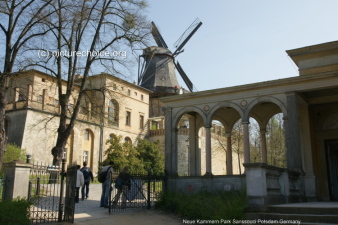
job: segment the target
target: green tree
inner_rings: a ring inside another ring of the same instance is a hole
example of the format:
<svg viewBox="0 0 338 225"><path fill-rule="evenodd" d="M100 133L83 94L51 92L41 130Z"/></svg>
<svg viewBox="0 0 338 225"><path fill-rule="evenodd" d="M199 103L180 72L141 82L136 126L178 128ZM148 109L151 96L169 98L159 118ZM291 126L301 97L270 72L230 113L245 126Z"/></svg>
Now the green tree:
<svg viewBox="0 0 338 225"><path fill-rule="evenodd" d="M122 170L124 166L130 166L132 171L146 171L149 166L153 173L160 173L164 171L164 156L161 150L160 143L159 141L151 142L144 140L138 139L138 144L135 148L130 142L122 143L122 136L112 136L112 138L106 142L111 146L105 151L106 158L103 163L107 165L109 161L114 161L116 170Z"/></svg>
<svg viewBox="0 0 338 225"><path fill-rule="evenodd" d="M111 139L107 141L107 144L109 144L109 147L105 152L106 159L104 161L105 165L109 163L109 161L114 161L115 165L114 168L117 170L122 170L124 166L130 166L132 170L140 170L143 168L143 164L139 158L139 154L131 144L127 142L128 143L123 143L121 142L122 138L122 136L117 136L113 135Z"/></svg>
<svg viewBox="0 0 338 225"><path fill-rule="evenodd" d="M144 169L147 169L147 167L151 168L152 172L156 174L157 173L162 173L164 170L164 156L161 149L160 142L159 140L155 141L156 142L151 142L147 140L143 140L139 139L138 142L136 149L140 154L140 160L143 161L144 167Z"/></svg>
<svg viewBox="0 0 338 225"><path fill-rule="evenodd" d="M286 167L286 159L285 144L285 140L283 124L283 118L282 120L283 115L280 113L275 115L274 115L269 121L267 125L266 134L267 144L268 164L271 165L279 167Z"/></svg>

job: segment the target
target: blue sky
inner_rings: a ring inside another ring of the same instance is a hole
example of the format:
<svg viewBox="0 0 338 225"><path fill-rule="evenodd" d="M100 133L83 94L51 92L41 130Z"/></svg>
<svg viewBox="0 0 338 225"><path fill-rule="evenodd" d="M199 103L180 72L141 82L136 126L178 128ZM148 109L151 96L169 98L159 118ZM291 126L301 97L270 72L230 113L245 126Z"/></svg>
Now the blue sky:
<svg viewBox="0 0 338 225"><path fill-rule="evenodd" d="M148 19L155 22L170 50L175 51L173 45L180 36L197 17L204 23L184 47L185 51L176 58L199 91L239 85L283 78L287 77L298 76L298 68L287 55L285 51L310 45L334 41L338 39L338 0L325 0L321 1L309 0L214 0L207 1L197 0L148 0L149 6L147 10Z"/></svg>

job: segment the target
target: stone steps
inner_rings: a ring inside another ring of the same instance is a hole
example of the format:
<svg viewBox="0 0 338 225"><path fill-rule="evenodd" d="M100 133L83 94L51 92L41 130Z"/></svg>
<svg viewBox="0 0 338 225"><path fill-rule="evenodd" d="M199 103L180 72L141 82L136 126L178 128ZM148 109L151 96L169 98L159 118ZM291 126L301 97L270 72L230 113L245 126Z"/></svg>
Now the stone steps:
<svg viewBox="0 0 338 225"><path fill-rule="evenodd" d="M274 205L269 207L269 212L263 213L247 213L245 219L256 220L257 224L293 224L291 223L282 223L288 221L300 221L300 224L305 225L311 225L318 224L322 225L327 224L327 225L334 224L338 224L338 203L334 202L319 202L315 203L301 203L278 205Z"/></svg>

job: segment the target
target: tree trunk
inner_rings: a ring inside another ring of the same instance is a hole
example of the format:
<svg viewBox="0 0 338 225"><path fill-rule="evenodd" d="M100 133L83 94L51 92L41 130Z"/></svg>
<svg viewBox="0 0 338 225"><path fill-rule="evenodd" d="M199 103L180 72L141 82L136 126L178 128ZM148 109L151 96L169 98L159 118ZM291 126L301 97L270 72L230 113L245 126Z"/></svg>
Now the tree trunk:
<svg viewBox="0 0 338 225"><path fill-rule="evenodd" d="M6 78L4 74L0 74L0 169L2 168L4 153L6 149L6 145L7 139L5 128L5 119L6 99L6 94L7 90L6 85Z"/></svg>

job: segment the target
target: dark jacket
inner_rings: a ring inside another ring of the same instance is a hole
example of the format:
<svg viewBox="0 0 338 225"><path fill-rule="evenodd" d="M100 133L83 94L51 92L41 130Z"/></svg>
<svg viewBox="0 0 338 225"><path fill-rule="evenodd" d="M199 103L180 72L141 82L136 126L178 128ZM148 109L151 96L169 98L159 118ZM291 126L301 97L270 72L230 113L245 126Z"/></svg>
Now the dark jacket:
<svg viewBox="0 0 338 225"><path fill-rule="evenodd" d="M124 185L128 186L128 189L130 189L131 185L131 178L129 173L121 173L119 174L117 179L122 181L122 185Z"/></svg>

